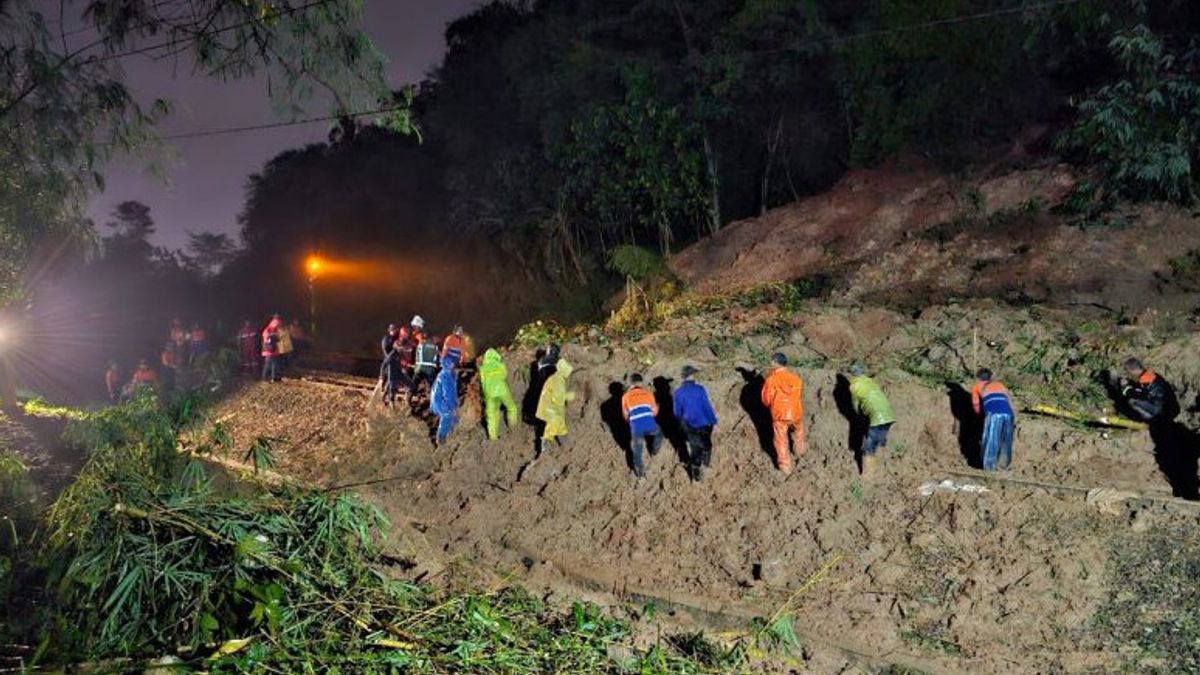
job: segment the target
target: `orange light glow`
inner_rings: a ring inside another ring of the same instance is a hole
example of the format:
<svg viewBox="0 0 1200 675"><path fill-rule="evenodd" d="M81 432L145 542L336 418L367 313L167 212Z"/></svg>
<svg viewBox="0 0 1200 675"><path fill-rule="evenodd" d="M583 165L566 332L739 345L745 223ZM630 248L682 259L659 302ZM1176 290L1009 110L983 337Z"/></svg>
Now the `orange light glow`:
<svg viewBox="0 0 1200 675"><path fill-rule="evenodd" d="M325 262L320 258L314 255L310 255L307 259L305 265L308 273L310 277L315 277L321 274L325 268Z"/></svg>

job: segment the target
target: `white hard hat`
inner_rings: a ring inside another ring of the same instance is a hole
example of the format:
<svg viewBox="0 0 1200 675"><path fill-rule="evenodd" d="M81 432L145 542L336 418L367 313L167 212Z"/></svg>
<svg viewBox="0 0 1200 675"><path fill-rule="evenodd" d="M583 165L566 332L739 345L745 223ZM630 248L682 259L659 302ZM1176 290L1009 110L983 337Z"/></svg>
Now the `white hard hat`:
<svg viewBox="0 0 1200 675"><path fill-rule="evenodd" d="M425 320L419 315L414 315L411 321L411 326L418 328L423 328L425 325Z"/></svg>

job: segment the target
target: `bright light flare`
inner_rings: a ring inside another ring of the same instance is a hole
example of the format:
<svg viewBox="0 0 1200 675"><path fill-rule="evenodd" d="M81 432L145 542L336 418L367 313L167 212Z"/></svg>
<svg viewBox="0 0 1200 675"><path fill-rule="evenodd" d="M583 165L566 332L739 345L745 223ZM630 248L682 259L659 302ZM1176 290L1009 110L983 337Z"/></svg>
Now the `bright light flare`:
<svg viewBox="0 0 1200 675"><path fill-rule="evenodd" d="M310 255L306 260L305 267L309 276L314 278L319 276L326 270L326 262L318 256L314 255Z"/></svg>

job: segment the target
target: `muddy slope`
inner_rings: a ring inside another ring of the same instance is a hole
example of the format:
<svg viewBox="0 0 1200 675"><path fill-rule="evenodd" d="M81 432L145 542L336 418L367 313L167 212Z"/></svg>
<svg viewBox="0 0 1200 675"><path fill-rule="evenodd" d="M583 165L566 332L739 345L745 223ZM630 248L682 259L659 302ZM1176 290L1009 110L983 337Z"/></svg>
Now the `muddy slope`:
<svg viewBox="0 0 1200 675"><path fill-rule="evenodd" d="M551 589L587 588L615 597L666 599L707 625L770 615L799 589L795 627L812 648L810 672L823 672L849 653L865 664L905 663L940 672L1075 672L1116 663L1117 656L1088 641L1088 621L1106 593L1104 568L1111 541L1123 532L1195 518L1194 509L1175 503L1148 434L1094 430L1023 414L1010 478L1070 486L1066 489L986 482L969 476L971 430L959 421L963 392L948 384L976 360L994 365L1023 404L1056 403L1095 413L1101 404L1090 370L1106 359L1164 341L1165 330L1179 335L1148 355L1178 385L1185 409L1193 407L1200 376L1194 340L1175 324L1122 328L1097 317L1061 316L989 305L933 308L916 319L883 311L811 306L791 315L764 308L683 319L631 344L567 346L564 353L577 367L569 438L532 463L532 433L523 425L490 444L477 423L477 398L472 394L464 423L447 448L431 450L424 420L368 412L365 394L311 385L253 385L226 402L224 414L240 445L263 433L292 440L279 448L281 471L320 485L352 485L384 509L396 525L395 546L425 570L460 560ZM615 390L626 374L638 370L670 387L683 363L699 364L719 415L714 467L701 484L688 481L678 441L648 462L648 479L637 482L629 471ZM757 406L757 372L775 349L788 352L804 375L810 450L787 479L774 470ZM837 370L851 358L865 358L875 369L901 415L880 475L866 482L857 476ZM1121 502L1104 514L1084 501L1087 488L1112 487L1156 499ZM919 492L923 483L946 480L987 486L984 493ZM1070 399L1048 380L1078 388ZM829 572L809 588L805 581L827 565ZM529 354L508 355L516 372ZM525 387L519 374L513 378L518 399Z"/></svg>
<svg viewBox="0 0 1200 675"><path fill-rule="evenodd" d="M1000 298L1019 303L1040 302L1062 305L1096 303L1137 312L1152 307L1194 308L1194 279L1175 280L1171 261L1200 247L1200 233L1194 214L1176 207L1153 205L1112 214L1108 226L1083 228L1058 208L1077 180L1066 165L1055 165L963 180L927 171L889 168L851 172L826 193L773 210L759 218L736 222L671 258L670 267L691 290L701 294L727 292L760 284L827 275L835 279L835 296L840 302L854 301L913 310L965 298Z"/></svg>

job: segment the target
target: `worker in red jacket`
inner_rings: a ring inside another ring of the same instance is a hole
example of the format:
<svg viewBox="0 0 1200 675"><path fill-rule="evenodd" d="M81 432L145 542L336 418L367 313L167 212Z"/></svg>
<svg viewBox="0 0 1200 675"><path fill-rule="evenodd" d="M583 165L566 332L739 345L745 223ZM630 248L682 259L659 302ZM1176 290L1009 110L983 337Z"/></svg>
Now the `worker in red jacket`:
<svg viewBox="0 0 1200 675"><path fill-rule="evenodd" d="M262 373L262 379L271 382L279 381L278 369L280 330L282 323L280 316L276 313L261 333L262 356L264 361Z"/></svg>

